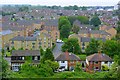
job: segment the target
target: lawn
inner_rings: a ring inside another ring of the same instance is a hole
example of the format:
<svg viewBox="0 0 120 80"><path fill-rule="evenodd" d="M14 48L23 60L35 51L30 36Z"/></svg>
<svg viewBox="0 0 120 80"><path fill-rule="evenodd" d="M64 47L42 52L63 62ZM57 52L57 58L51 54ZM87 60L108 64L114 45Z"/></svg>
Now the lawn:
<svg viewBox="0 0 120 80"><path fill-rule="evenodd" d="M84 54L80 55L77 55L80 59L84 61L85 59L86 61L86 55Z"/></svg>

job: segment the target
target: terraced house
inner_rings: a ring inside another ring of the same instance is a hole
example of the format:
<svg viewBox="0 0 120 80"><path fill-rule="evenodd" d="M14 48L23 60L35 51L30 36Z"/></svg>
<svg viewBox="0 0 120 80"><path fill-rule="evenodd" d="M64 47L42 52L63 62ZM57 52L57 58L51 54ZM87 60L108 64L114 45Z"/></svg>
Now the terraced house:
<svg viewBox="0 0 120 80"><path fill-rule="evenodd" d="M47 47L52 48L52 37L51 39L50 35L43 33L39 34L41 35L33 36L26 36L28 37L21 36L17 36L11 39L10 40L10 48L14 47L14 48L18 49L22 49L20 48L31 50L31 49L34 50L39 50L40 46L44 49L49 48Z"/></svg>
<svg viewBox="0 0 120 80"><path fill-rule="evenodd" d="M32 64L36 65L40 63L40 51L38 50L14 50L13 52L12 50L11 63L11 70L15 71L19 71L21 66L23 65L21 64L23 64L27 61L31 61Z"/></svg>

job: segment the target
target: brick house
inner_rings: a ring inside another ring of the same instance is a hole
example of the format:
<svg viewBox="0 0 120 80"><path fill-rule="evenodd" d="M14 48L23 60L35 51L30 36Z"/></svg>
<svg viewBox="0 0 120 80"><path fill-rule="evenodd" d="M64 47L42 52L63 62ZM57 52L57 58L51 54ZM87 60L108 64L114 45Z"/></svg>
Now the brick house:
<svg viewBox="0 0 120 80"><path fill-rule="evenodd" d="M108 26L104 25L100 27L99 30L103 30L110 34L111 34L111 38L116 36L117 32L118 31L114 28L110 26Z"/></svg>
<svg viewBox="0 0 120 80"><path fill-rule="evenodd" d="M90 70L99 71L102 69L102 65L106 64L108 67L111 67L112 63L113 65L113 60L107 55L103 53L99 53L101 52L97 53L91 55L86 58L86 70Z"/></svg>
<svg viewBox="0 0 120 80"><path fill-rule="evenodd" d="M0 36L2 40L1 39L1 44L2 48L8 49L9 51L9 39L13 38L14 36L14 35L13 31L9 30L4 30L1 32L0 33L1 36Z"/></svg>
<svg viewBox="0 0 120 80"><path fill-rule="evenodd" d="M81 37L77 34L73 34L68 37L70 38L77 38L78 40L78 42L83 52L85 52L86 47L88 46L90 41L91 41L92 38L90 37ZM93 38L96 40L102 40L104 42L107 40L104 38Z"/></svg>
<svg viewBox="0 0 120 80"><path fill-rule="evenodd" d="M40 51L38 50L14 50L13 52L12 50L11 61L11 70L15 71L19 71L21 66L23 66L21 65L25 63L25 61L27 61L27 57L31 57L28 59L31 59L31 63L34 64L39 64L40 62Z"/></svg>
<svg viewBox="0 0 120 80"><path fill-rule="evenodd" d="M80 62L80 58L74 54L73 53L65 52L66 53L62 53L55 59L59 64L59 68L62 68L68 70L66 69L70 70L74 70L74 68L76 64L76 62Z"/></svg>

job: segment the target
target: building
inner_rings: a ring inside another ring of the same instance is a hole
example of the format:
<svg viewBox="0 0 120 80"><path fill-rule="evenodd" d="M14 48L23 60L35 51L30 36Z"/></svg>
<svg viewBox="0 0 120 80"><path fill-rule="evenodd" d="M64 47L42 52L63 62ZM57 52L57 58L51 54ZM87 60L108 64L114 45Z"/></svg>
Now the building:
<svg viewBox="0 0 120 80"><path fill-rule="evenodd" d="M92 38L87 36L88 37L81 37L81 36L77 34L73 34L68 37L70 38L77 38L78 40L78 42L83 52L85 52L86 47L88 46ZM102 40L104 42L107 40L105 38L101 38L97 37L99 38L93 38L96 40Z"/></svg>
<svg viewBox="0 0 120 80"><path fill-rule="evenodd" d="M80 58L74 54L73 53L65 52L66 53L62 53L55 59L59 64L59 68L62 69L62 68L66 70L74 70L74 68L77 62L80 62Z"/></svg>
<svg viewBox="0 0 120 80"><path fill-rule="evenodd" d="M111 34L103 30L80 30L78 34L79 36L84 37L99 38L111 39Z"/></svg>
<svg viewBox="0 0 120 80"><path fill-rule="evenodd" d="M21 66L23 65L21 64L24 64L27 60L28 62L28 56L30 60L29 61L33 64L39 64L40 62L40 51L38 50L14 50L13 52L12 50L11 61L11 69L14 71L19 71Z"/></svg>
<svg viewBox="0 0 120 80"><path fill-rule="evenodd" d="M86 60L86 70L91 70L98 71L102 70L102 65L106 64L109 68L110 68L113 63L113 60L107 55L103 53L98 52L98 53L93 54L87 57Z"/></svg>
<svg viewBox="0 0 120 80"><path fill-rule="evenodd" d="M117 32L118 31L114 28L110 26L102 25L104 26L101 26L99 30L103 30L110 34L111 36L110 35L111 38L116 36Z"/></svg>
<svg viewBox="0 0 120 80"><path fill-rule="evenodd" d="M4 31L0 32L0 36L2 40L0 40L0 41L2 44L1 43L2 47L3 48L9 50L9 40L15 36L13 32L10 30L2 30Z"/></svg>

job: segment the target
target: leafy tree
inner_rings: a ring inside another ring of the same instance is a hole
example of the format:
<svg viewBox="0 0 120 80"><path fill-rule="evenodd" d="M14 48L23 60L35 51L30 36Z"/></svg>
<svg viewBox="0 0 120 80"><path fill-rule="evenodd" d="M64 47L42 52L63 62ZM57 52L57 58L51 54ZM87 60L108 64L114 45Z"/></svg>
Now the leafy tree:
<svg viewBox="0 0 120 80"><path fill-rule="evenodd" d="M82 24L89 24L89 18L86 16L78 16L77 18L81 23Z"/></svg>
<svg viewBox="0 0 120 80"><path fill-rule="evenodd" d="M47 60L46 62L45 60L45 64L46 64L50 67L52 68L53 72L57 69L59 68L59 66L58 62Z"/></svg>
<svg viewBox="0 0 120 80"><path fill-rule="evenodd" d="M92 39L91 39L90 43L88 45L85 50L85 51L89 56L89 54L93 54L99 51L100 47L100 44L98 40Z"/></svg>
<svg viewBox="0 0 120 80"><path fill-rule="evenodd" d="M74 5L73 8L73 10L78 10L80 8L76 5Z"/></svg>
<svg viewBox="0 0 120 80"><path fill-rule="evenodd" d="M63 16L62 15L59 19L59 24L60 36L62 38L67 38L69 36L71 28L71 25L67 17ZM67 30L67 31L66 32L66 30Z"/></svg>
<svg viewBox="0 0 120 80"><path fill-rule="evenodd" d="M77 18L77 16L68 16L68 20L70 21L71 25L73 25L73 23Z"/></svg>
<svg viewBox="0 0 120 80"><path fill-rule="evenodd" d="M75 72L79 72L83 71L82 66L80 63L76 63L75 70Z"/></svg>
<svg viewBox="0 0 120 80"><path fill-rule="evenodd" d="M5 51L2 47L1 53L2 51L2 55L3 57L5 55Z"/></svg>
<svg viewBox="0 0 120 80"><path fill-rule="evenodd" d="M68 38L69 34L70 34L70 30L71 30L70 26L66 24L67 25L63 25L61 28L60 32L60 36L63 40L63 38Z"/></svg>
<svg viewBox="0 0 120 80"><path fill-rule="evenodd" d="M103 43L102 49L104 53L105 53L111 57L115 56L113 55L118 55L120 52L120 48L119 47L120 43L116 43L118 42L114 40L107 40L107 41ZM116 51L116 49L117 49L117 50Z"/></svg>
<svg viewBox="0 0 120 80"><path fill-rule="evenodd" d="M45 60L49 60L54 61L54 57L52 52L51 49L47 48L45 53L43 57L43 63Z"/></svg>
<svg viewBox="0 0 120 80"><path fill-rule="evenodd" d="M40 49L40 55L43 56L45 52L44 51L41 46Z"/></svg>
<svg viewBox="0 0 120 80"><path fill-rule="evenodd" d="M68 50L68 52L71 52L75 54L80 54L81 53L81 49L77 38L69 38L64 44L62 47L62 51L66 52L64 51Z"/></svg>
<svg viewBox="0 0 120 80"><path fill-rule="evenodd" d="M117 33L120 34L120 21L118 22Z"/></svg>
<svg viewBox="0 0 120 80"><path fill-rule="evenodd" d="M59 29L60 30L62 26L66 24L70 24L70 22L69 22L67 17L65 16L61 16L59 19L58 25Z"/></svg>
<svg viewBox="0 0 120 80"><path fill-rule="evenodd" d="M72 31L77 34L78 34L79 30L80 30L79 26L73 25Z"/></svg>
<svg viewBox="0 0 120 80"><path fill-rule="evenodd" d="M90 24L96 27L100 25L101 23L101 21L98 16L94 16L90 21Z"/></svg>
<svg viewBox="0 0 120 80"><path fill-rule="evenodd" d="M8 62L4 59L2 57L2 76L4 79L7 75L7 71L8 73L9 67Z"/></svg>

